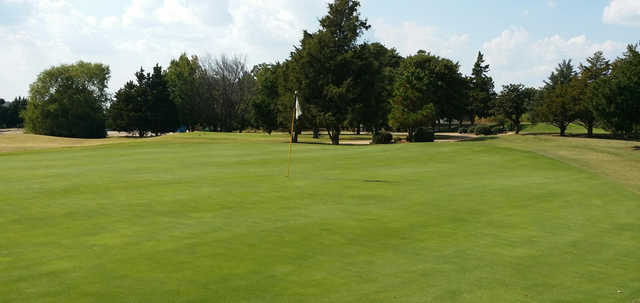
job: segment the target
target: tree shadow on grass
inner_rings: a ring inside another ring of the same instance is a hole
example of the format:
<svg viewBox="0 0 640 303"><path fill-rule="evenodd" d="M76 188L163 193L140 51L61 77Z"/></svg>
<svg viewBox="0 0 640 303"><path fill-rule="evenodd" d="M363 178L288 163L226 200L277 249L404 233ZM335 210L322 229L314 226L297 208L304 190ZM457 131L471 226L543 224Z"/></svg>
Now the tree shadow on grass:
<svg viewBox="0 0 640 303"><path fill-rule="evenodd" d="M334 146L369 146L372 144L363 144L345 143L341 143L338 145L334 145L329 142L298 142L293 144L299 145L297 144L307 145L315 145ZM289 144L289 142L285 142L288 144Z"/></svg>
<svg viewBox="0 0 640 303"><path fill-rule="evenodd" d="M494 140L498 139L498 136L481 136L477 137L472 137L468 139L462 140L459 142L482 142L487 141Z"/></svg>
<svg viewBox="0 0 640 303"><path fill-rule="evenodd" d="M627 137L610 134L593 134L591 138L586 134L574 134L568 133L564 136L567 138L574 138L591 139L614 140L619 140L635 142L640 142L640 137L635 136L631 137ZM525 133L519 135L526 136L548 136L561 138L560 134L546 133Z"/></svg>
<svg viewBox="0 0 640 303"><path fill-rule="evenodd" d="M461 135L444 135L436 133L435 135L435 139L438 140L456 140L460 141L467 140L475 138L476 137Z"/></svg>

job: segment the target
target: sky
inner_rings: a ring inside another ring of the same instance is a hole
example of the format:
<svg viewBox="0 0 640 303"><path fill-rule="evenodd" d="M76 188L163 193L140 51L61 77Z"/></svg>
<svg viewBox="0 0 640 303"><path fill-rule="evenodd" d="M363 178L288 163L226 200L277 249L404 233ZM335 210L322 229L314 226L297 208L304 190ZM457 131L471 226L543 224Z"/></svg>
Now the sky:
<svg viewBox="0 0 640 303"><path fill-rule="evenodd" d="M245 58L249 66L265 62L283 61L298 43L304 30L315 31L318 27L318 19L327 13L327 0L37 0L0 0L0 97L10 100L17 96L26 96L37 75L48 67L80 60L108 64L111 69L110 91L114 92L134 77L134 72L140 68L150 69L157 63L166 67L172 59L184 52L201 56L237 55ZM484 53L498 90L503 84L518 83L538 87L562 59L570 59L578 63L600 49L612 60L621 55L628 44L640 42L640 0L530 0L524 1L502 0L361 0L361 13L372 26L363 39L370 42L379 42L396 49L404 56L413 54L422 49L460 63L462 72L469 75L479 50Z"/></svg>

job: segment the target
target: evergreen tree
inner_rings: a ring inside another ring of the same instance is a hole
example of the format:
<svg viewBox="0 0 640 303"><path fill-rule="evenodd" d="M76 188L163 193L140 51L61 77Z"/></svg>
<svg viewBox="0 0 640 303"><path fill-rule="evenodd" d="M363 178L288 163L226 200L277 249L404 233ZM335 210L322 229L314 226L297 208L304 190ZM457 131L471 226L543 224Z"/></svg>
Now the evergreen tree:
<svg viewBox="0 0 640 303"><path fill-rule="evenodd" d="M300 46L292 56L292 60L297 66L297 72L301 74L300 91L302 101L313 111L317 113L316 119L318 124L326 128L333 144L338 144L342 127L347 120L352 106L358 101L357 84L354 79L355 65L354 51L357 46L358 39L369 26L366 19L361 19L359 11L360 3L356 0L336 0L328 5L328 14L320 20L320 30L316 33L312 34L305 32Z"/></svg>
<svg viewBox="0 0 640 303"><path fill-rule="evenodd" d="M136 82L130 81L125 84L125 86L116 93L114 101L109 109L111 126L114 130L134 133L140 137L143 137L150 133L157 135L177 130L178 124L178 119L176 106L171 100L167 82L160 66L156 65L152 73L146 73L142 68L135 74Z"/></svg>
<svg viewBox="0 0 640 303"><path fill-rule="evenodd" d="M151 104L150 112L151 126L150 131L156 135L172 132L174 132L179 126L177 106L171 99L169 87L166 77L166 73L164 73L162 67L156 64L151 75L147 75L147 79L150 92Z"/></svg>
<svg viewBox="0 0 640 303"><path fill-rule="evenodd" d="M470 119L473 123L476 117L483 118L489 117L491 110L491 103L496 97L496 93L494 90L494 81L488 74L490 70L490 65L485 64L484 55L480 52L478 53L477 59L474 65L470 79L470 88L469 92L470 104L469 109Z"/></svg>
<svg viewBox="0 0 640 303"><path fill-rule="evenodd" d="M389 49L379 43L366 44L366 43L358 46L354 53L354 84L355 93L358 97L358 101L350 109L347 123L359 133L361 126L374 133L388 125L388 117L391 110L391 105L389 102L393 94L393 84L395 71L399 66L402 60L395 49Z"/></svg>
<svg viewBox="0 0 640 303"><path fill-rule="evenodd" d="M640 132L640 53L638 50L638 45L629 45L623 57L619 58L613 63L610 76L602 78L596 81L592 91L596 102L596 112L606 128L614 132L628 136L634 133Z"/></svg>
<svg viewBox="0 0 640 303"><path fill-rule="evenodd" d="M587 65L579 65L580 72L579 77L576 78L572 84L572 94L581 99L581 100L577 114L577 123L587 129L588 137L592 137L594 128L596 123L596 100L594 92L595 84L601 79L605 78L610 74L611 66L610 62L606 59L601 51L597 51L593 56L587 58Z"/></svg>
<svg viewBox="0 0 640 303"><path fill-rule="evenodd" d="M539 110L539 115L543 120L552 124L560 129L560 135L565 137L567 127L577 119L580 106L581 99L579 95L575 94L575 90L572 86L572 82L575 80L576 72L570 60L563 60L545 82L543 103Z"/></svg>

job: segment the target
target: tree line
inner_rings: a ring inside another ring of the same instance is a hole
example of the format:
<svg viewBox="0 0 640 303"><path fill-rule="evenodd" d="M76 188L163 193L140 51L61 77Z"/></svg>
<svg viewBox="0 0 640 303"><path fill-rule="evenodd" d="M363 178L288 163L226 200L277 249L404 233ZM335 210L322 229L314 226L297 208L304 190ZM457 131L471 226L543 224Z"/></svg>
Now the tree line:
<svg viewBox="0 0 640 303"><path fill-rule="evenodd" d="M492 118L519 133L523 120L551 123L559 128L562 136L571 123L577 123L585 127L591 137L596 126L624 136L630 136L640 131L640 58L637 45L629 45L623 56L610 63L599 51L576 68L570 60L562 61L540 88L527 87L521 84L507 84L497 93L483 54L479 52L471 74L467 76L461 72L459 63L424 51L403 58L396 50L377 43L362 42L362 35L371 28L367 20L360 15L358 0L336 0L328 4L328 13L319 20L320 28L314 32L304 31L298 45L293 48L288 58L281 62L259 64L249 70L243 58L223 56L216 58L183 54L171 61L166 70L157 64L150 73L141 69L134 74L135 80L128 82L111 97L106 90L110 75L109 67L102 64L82 62L54 67L42 72L31 86L29 100L23 115L25 127L34 133L73 137L104 137L107 129L129 132L138 136L159 135L181 129L229 132L260 129L268 133L278 130L291 131L295 141L302 130L313 130L314 136L319 136L321 130L327 133L333 144L339 144L341 133L346 129L376 133L386 130L407 131L409 141L424 133L424 128L435 128L452 123L474 125L480 119ZM303 113L294 130L289 130L295 97L301 101Z"/></svg>
<svg viewBox="0 0 640 303"><path fill-rule="evenodd" d="M0 98L0 128L22 128L24 124L24 121L20 113L26 109L27 103L27 99L23 97L16 97L12 102L8 102L4 99Z"/></svg>

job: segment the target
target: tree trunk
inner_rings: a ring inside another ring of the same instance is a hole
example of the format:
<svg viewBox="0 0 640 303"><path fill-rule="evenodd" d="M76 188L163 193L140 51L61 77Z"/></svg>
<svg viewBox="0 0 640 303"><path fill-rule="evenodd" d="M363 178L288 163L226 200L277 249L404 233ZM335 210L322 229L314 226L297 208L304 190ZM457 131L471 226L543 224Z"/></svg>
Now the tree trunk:
<svg viewBox="0 0 640 303"><path fill-rule="evenodd" d="M356 134L359 135L361 134L361 127L359 123L356 130Z"/></svg>
<svg viewBox="0 0 640 303"><path fill-rule="evenodd" d="M328 132L332 142L332 145L339 145L340 130L339 128L336 128L332 129L328 129Z"/></svg>
<svg viewBox="0 0 640 303"><path fill-rule="evenodd" d="M414 129L412 128L408 128L407 131L408 134L407 139L408 142L412 142L413 141L413 137Z"/></svg>
<svg viewBox="0 0 640 303"><path fill-rule="evenodd" d="M294 132L292 140L293 143L298 143L298 137L299 133L297 131L295 132Z"/></svg>
<svg viewBox="0 0 640 303"><path fill-rule="evenodd" d="M313 128L313 137L314 139L318 139L320 136L320 132L319 128L315 127L317 128Z"/></svg>
<svg viewBox="0 0 640 303"><path fill-rule="evenodd" d="M587 126L587 132L588 132L587 136L588 138L592 138L593 136L593 130L594 126L593 123L589 123Z"/></svg>
<svg viewBox="0 0 640 303"><path fill-rule="evenodd" d="M560 130L560 136L564 137L565 135L566 137L566 133L567 125L563 124L559 126Z"/></svg>

